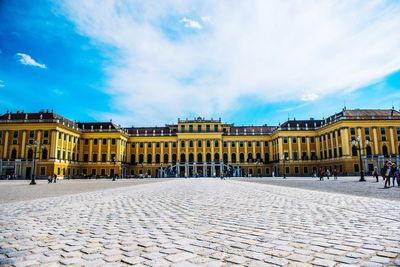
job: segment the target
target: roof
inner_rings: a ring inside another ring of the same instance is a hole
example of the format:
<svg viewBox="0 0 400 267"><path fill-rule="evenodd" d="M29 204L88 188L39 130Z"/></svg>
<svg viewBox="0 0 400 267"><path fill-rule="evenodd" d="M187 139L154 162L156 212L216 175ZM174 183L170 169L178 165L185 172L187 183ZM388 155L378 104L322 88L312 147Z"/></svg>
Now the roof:
<svg viewBox="0 0 400 267"><path fill-rule="evenodd" d="M77 125L76 123L70 120L51 111L45 110L47 111L41 111L33 113L27 113L22 111L18 111L13 113L11 112L7 112L2 115L0 115L0 121L4 121L16 123L20 122L37 123L48 122L52 122L66 124L67 126L76 127Z"/></svg>
<svg viewBox="0 0 400 267"><path fill-rule="evenodd" d="M323 125L323 120L317 120L313 119L305 120L298 120L292 119L294 120L289 120L280 125L280 128L286 130L284 129L288 130L293 129L291 130L304 129L314 129Z"/></svg>
<svg viewBox="0 0 400 267"><path fill-rule="evenodd" d="M94 131L101 130L107 131L110 130L117 130L121 127L111 122L78 122L78 125L79 129L84 130L89 130L87 131L94 130Z"/></svg>
<svg viewBox="0 0 400 267"><path fill-rule="evenodd" d="M252 134L257 135L269 134L273 132L276 128L276 126L231 126L229 132L225 133L225 135L254 135Z"/></svg>
<svg viewBox="0 0 400 267"><path fill-rule="evenodd" d="M155 135L169 135L171 131L171 135L176 135L175 131L173 131L170 127L164 126L166 127L135 127L125 128L129 135L142 135L140 136L146 135L150 136Z"/></svg>
<svg viewBox="0 0 400 267"><path fill-rule="evenodd" d="M391 119L400 119L400 112L394 109L355 109L351 110L343 109L342 111L327 118L326 121L328 123L333 122L337 120L348 119L362 119L360 120L367 119L384 119L382 120Z"/></svg>

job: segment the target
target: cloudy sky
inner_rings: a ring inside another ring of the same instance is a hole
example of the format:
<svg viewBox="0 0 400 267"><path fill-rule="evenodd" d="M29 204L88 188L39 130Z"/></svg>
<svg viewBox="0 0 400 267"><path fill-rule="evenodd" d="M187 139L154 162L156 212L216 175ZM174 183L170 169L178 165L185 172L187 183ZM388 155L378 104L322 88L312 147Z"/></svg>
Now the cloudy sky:
<svg viewBox="0 0 400 267"><path fill-rule="evenodd" d="M289 118L321 118L340 111L345 104L347 108L400 108L400 1L344 1L250 1L142 1L92 0L39 1L19 0L0 0L0 112L21 110L33 112L42 109L53 109L59 114L81 121L91 120L102 121L111 119L126 126L149 126L175 122L177 118L210 117L236 124L276 124Z"/></svg>

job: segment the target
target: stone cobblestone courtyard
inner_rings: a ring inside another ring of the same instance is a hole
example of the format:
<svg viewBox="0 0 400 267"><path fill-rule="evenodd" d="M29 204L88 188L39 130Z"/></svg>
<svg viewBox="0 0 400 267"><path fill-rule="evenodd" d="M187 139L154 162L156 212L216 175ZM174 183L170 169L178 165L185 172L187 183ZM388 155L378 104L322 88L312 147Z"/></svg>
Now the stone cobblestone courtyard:
<svg viewBox="0 0 400 267"><path fill-rule="evenodd" d="M400 266L400 223L399 188L381 189L382 184L366 183L354 183L358 178L354 177L320 183L309 179L289 179L283 182L278 179L251 179L231 180L207 179L185 179L163 180L157 179L106 181L64 181L48 185L42 181L34 188L25 185L26 181L0 181L0 265L31 266L124 266L128 265L143 266L345 266Z"/></svg>

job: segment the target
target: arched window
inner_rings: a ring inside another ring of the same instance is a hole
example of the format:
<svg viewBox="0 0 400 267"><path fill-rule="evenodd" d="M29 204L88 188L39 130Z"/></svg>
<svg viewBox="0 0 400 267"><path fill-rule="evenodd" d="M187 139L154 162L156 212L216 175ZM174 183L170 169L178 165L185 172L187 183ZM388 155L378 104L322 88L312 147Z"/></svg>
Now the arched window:
<svg viewBox="0 0 400 267"><path fill-rule="evenodd" d="M153 155L149 154L147 156L147 163L151 164L152 162L152 156Z"/></svg>
<svg viewBox="0 0 400 267"><path fill-rule="evenodd" d="M265 153L265 160L264 158L266 164L267 163L269 162L269 153Z"/></svg>
<svg viewBox="0 0 400 267"><path fill-rule="evenodd" d="M220 160L220 158L219 153L215 153L214 158L214 162L219 162Z"/></svg>
<svg viewBox="0 0 400 267"><path fill-rule="evenodd" d="M28 160L32 160L33 158L33 151L34 150L30 149L29 148L27 156Z"/></svg>
<svg viewBox="0 0 400 267"><path fill-rule="evenodd" d="M366 148L366 154L367 156L371 156L372 154L372 150L371 146L368 145Z"/></svg>
<svg viewBox="0 0 400 267"><path fill-rule="evenodd" d="M175 164L177 161L177 156L178 155L174 154L172 156L172 162Z"/></svg>
<svg viewBox="0 0 400 267"><path fill-rule="evenodd" d="M156 162L156 163L160 163L160 155L158 154L156 154L156 160L155 158Z"/></svg>
<svg viewBox="0 0 400 267"><path fill-rule="evenodd" d="M232 153L231 157L232 163L236 163L237 162L236 155L235 153Z"/></svg>
<svg viewBox="0 0 400 267"><path fill-rule="evenodd" d="M191 152L189 155L189 162L194 162L194 156Z"/></svg>
<svg viewBox="0 0 400 267"><path fill-rule="evenodd" d="M168 154L164 154L164 156L163 159L164 157L163 163L168 163Z"/></svg>
<svg viewBox="0 0 400 267"><path fill-rule="evenodd" d="M253 154L252 153L248 153L248 162L253 162Z"/></svg>
<svg viewBox="0 0 400 267"><path fill-rule="evenodd" d="M203 162L202 155L200 152L197 157L197 161L200 163L202 163Z"/></svg>
<svg viewBox="0 0 400 267"><path fill-rule="evenodd" d="M183 152L180 156L180 162L186 162L186 158L184 153Z"/></svg>
<svg viewBox="0 0 400 267"><path fill-rule="evenodd" d="M240 153L240 162L243 163L244 161L244 154L242 153Z"/></svg>
<svg viewBox="0 0 400 267"><path fill-rule="evenodd" d="M356 146L352 146L352 156L357 156L358 154L358 150L357 152L358 148Z"/></svg>
<svg viewBox="0 0 400 267"><path fill-rule="evenodd" d="M385 145L383 145L382 148L382 152L384 156L388 156L389 155L387 146Z"/></svg>
<svg viewBox="0 0 400 267"><path fill-rule="evenodd" d="M225 153L223 155L223 161L226 165L228 162L228 155L229 154Z"/></svg>
<svg viewBox="0 0 400 267"><path fill-rule="evenodd" d="M141 154L139 156L139 162L140 164L144 162L144 156L145 155Z"/></svg>
<svg viewBox="0 0 400 267"><path fill-rule="evenodd" d="M46 160L48 156L48 152L47 149L44 148L42 151L42 160Z"/></svg>
<svg viewBox="0 0 400 267"><path fill-rule="evenodd" d="M17 155L17 152L15 148L14 148L11 153L11 159L16 159Z"/></svg>
<svg viewBox="0 0 400 267"><path fill-rule="evenodd" d="M208 153L206 155L206 162L211 162L211 155L212 154Z"/></svg>

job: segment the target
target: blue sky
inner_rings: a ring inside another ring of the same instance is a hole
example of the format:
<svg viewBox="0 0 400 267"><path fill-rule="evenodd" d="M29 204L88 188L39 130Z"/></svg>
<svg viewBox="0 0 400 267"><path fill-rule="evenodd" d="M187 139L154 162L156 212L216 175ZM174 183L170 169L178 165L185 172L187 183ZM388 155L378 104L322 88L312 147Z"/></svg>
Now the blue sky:
<svg viewBox="0 0 400 267"><path fill-rule="evenodd" d="M237 1L235 7L223 0L216 4L211 1L107 1L100 5L95 0L79 1L54 1L2 0L0 6L0 112L22 110L32 112L42 109L50 109L73 120L84 121L106 121L111 119L126 126L149 126L175 122L178 117L221 117L224 122L255 125L264 124L275 125L289 118L323 118L341 110L345 104L347 108L400 108L400 2L396 1L322 1L297 2Z"/></svg>

